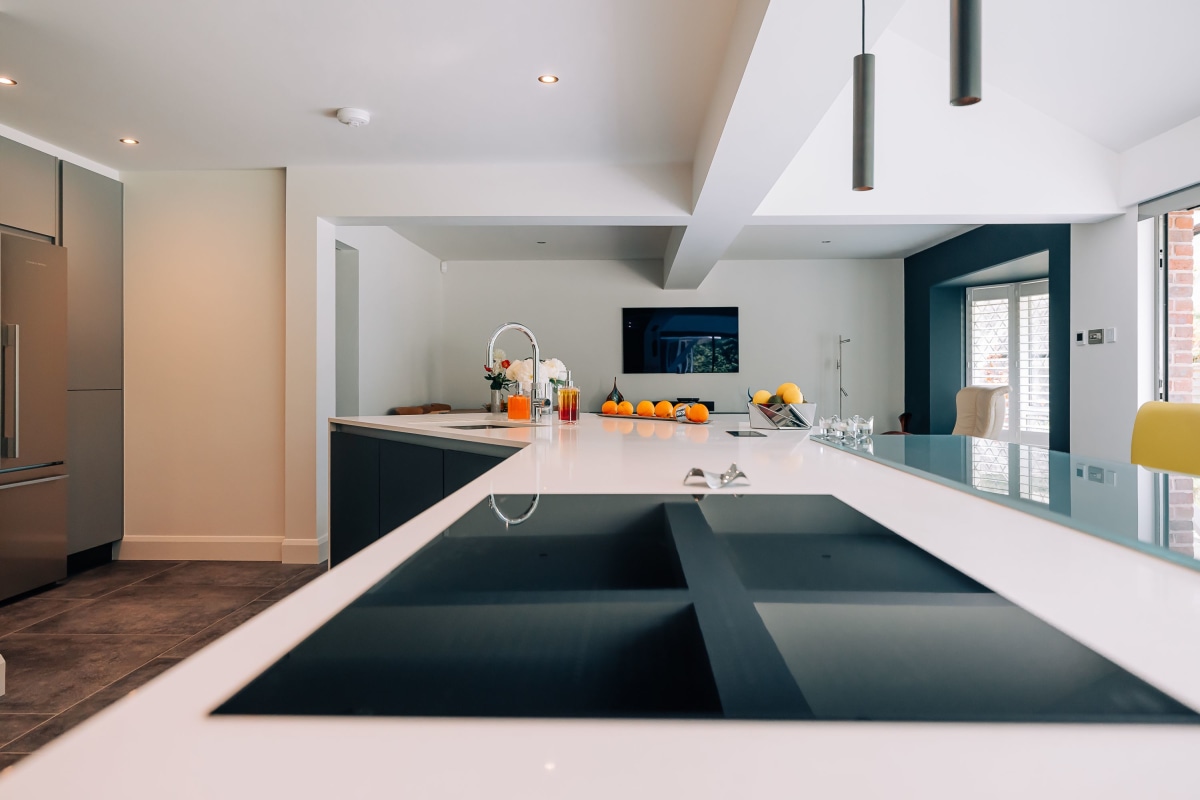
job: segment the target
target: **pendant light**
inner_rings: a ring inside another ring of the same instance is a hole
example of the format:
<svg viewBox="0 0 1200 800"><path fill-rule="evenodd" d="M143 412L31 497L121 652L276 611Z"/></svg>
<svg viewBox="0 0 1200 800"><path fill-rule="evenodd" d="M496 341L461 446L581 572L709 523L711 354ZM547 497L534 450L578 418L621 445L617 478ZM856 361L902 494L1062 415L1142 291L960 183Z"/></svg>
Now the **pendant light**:
<svg viewBox="0 0 1200 800"><path fill-rule="evenodd" d="M857 191L868 191L874 189L874 133L875 55L865 53L865 0L862 1L862 52L853 59L853 141L852 190Z"/></svg>
<svg viewBox="0 0 1200 800"><path fill-rule="evenodd" d="M965 106L980 102L982 91L981 66L982 39L981 28L981 10L982 0L950 0L950 32L951 106Z"/></svg>

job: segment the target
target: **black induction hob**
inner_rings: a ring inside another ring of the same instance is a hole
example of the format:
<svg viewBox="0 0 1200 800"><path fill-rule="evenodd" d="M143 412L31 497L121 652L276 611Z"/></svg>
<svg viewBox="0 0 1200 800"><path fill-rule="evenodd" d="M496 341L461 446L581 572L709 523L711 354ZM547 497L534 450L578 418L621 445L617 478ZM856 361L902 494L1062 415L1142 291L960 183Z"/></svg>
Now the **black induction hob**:
<svg viewBox="0 0 1200 800"><path fill-rule="evenodd" d="M829 496L548 495L499 497L482 502L217 709L216 714L836 720L1195 723L1193 711L841 502Z"/></svg>

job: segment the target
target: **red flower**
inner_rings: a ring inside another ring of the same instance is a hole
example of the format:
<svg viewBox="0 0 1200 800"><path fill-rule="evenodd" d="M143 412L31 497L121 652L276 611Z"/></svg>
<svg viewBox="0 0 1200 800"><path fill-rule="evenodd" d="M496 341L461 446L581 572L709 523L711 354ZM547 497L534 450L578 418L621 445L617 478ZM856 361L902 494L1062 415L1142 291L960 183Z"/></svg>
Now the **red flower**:
<svg viewBox="0 0 1200 800"><path fill-rule="evenodd" d="M511 361L506 359L502 361L500 366L504 369L508 369L511 365Z"/></svg>

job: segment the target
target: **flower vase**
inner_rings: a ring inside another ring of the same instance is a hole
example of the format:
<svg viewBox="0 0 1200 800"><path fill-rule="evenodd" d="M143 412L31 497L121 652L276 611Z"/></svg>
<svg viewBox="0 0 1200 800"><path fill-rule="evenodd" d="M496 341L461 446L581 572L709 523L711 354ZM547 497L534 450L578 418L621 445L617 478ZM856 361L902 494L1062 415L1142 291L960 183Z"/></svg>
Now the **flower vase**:
<svg viewBox="0 0 1200 800"><path fill-rule="evenodd" d="M499 415L504 413L503 390L494 389L490 391L490 410L492 414Z"/></svg>

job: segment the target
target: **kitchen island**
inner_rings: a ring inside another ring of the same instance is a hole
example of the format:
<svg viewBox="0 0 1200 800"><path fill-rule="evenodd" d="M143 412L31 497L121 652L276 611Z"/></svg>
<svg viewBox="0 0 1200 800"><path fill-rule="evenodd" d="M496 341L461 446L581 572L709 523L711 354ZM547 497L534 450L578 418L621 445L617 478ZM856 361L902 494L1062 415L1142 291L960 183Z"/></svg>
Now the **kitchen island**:
<svg viewBox="0 0 1200 800"><path fill-rule="evenodd" d="M215 709L490 495L687 495L709 491L681 483L690 467L721 471L735 461L750 479L719 492L744 495L830 495L1192 709L1200 706L1200 572L786 432L750 439L731 438L724 430L746 426L743 415L718 416L706 427L647 420L615 420L586 415L576 427L456 428L492 418L362 418L331 421L336 430L377 431L480 446L513 448L517 452L309 585L0 777L0 795L7 797L300 797L415 796L564 797L777 795L802 791L823 796L953 797L972 796L1194 796L1191 755L1200 744L1200 729L1193 725L771 721L736 719L557 719L211 715Z"/></svg>

